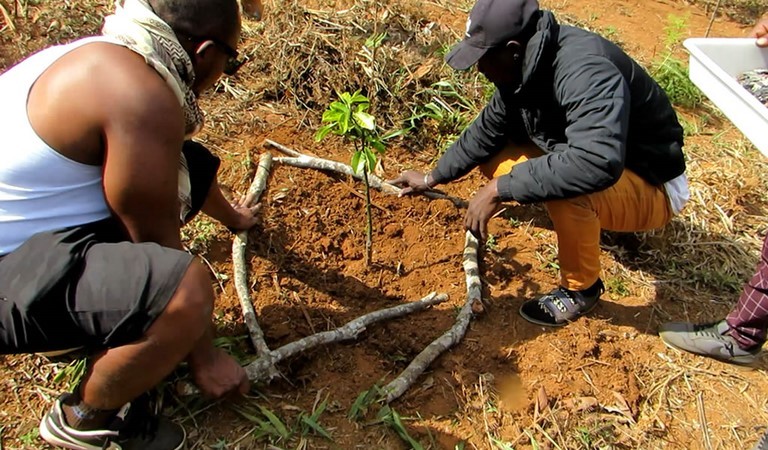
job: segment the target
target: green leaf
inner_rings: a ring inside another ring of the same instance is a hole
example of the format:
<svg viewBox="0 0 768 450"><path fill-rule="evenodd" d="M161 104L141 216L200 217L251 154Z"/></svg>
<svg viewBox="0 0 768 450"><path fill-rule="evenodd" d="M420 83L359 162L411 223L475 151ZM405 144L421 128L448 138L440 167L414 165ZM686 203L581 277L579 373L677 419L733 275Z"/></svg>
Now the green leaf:
<svg viewBox="0 0 768 450"><path fill-rule="evenodd" d="M366 161L367 172L373 172L376 166L377 161L377 157L376 156L370 149L367 149L363 151Z"/></svg>
<svg viewBox="0 0 768 450"><path fill-rule="evenodd" d="M360 151L355 151L351 159L351 166L354 173L357 174L360 172L361 167L360 167L362 152Z"/></svg>
<svg viewBox="0 0 768 450"><path fill-rule="evenodd" d="M306 415L301 415L301 422L306 425L319 435L329 440L333 440L331 436L316 420L311 417L307 417Z"/></svg>
<svg viewBox="0 0 768 450"><path fill-rule="evenodd" d="M287 439L291 435L283 423L273 412L266 408L259 406L262 414L268 419L270 423L275 429L282 438Z"/></svg>
<svg viewBox="0 0 768 450"><path fill-rule="evenodd" d="M409 434L399 415L395 410L388 406L386 406L381 409L377 415L381 421L396 431L400 438L407 443L414 450L424 450L424 447Z"/></svg>
<svg viewBox="0 0 768 450"><path fill-rule="evenodd" d="M319 142L327 136L333 129L336 125L337 124L333 123L325 126L319 129L315 136L315 142Z"/></svg>
<svg viewBox="0 0 768 450"><path fill-rule="evenodd" d="M388 133L381 137L381 141L385 141L401 136L406 135L409 131L410 130L404 128L402 129L395 130L389 133Z"/></svg>
<svg viewBox="0 0 768 450"><path fill-rule="evenodd" d="M326 399L322 402L314 409L312 415L311 414L310 418L315 421L318 421L320 417L323 413L325 410L327 406L327 396Z"/></svg>
<svg viewBox="0 0 768 450"><path fill-rule="evenodd" d="M339 95L339 97L344 104L348 107L352 105L352 95L347 92L344 92Z"/></svg>
<svg viewBox="0 0 768 450"><path fill-rule="evenodd" d="M378 386L371 387L371 389L361 392L353 403L348 413L348 419L358 421L367 413L369 407L376 401L379 394L379 390Z"/></svg>
<svg viewBox="0 0 768 450"><path fill-rule="evenodd" d="M342 135L347 134L350 129L351 115L351 111L348 109L344 111L338 122L339 126L338 132Z"/></svg>
<svg viewBox="0 0 768 450"><path fill-rule="evenodd" d="M385 153L386 149L385 144L379 140L374 138L370 138L369 140L369 144L378 154L382 155Z"/></svg>
<svg viewBox="0 0 768 450"><path fill-rule="evenodd" d="M344 113L336 110L329 109L324 112L322 116L322 123L329 123L333 124L337 123Z"/></svg>
<svg viewBox="0 0 768 450"><path fill-rule="evenodd" d="M371 130L371 131L375 129L375 119L372 115L359 110L354 113L354 118L357 124L362 128L367 130Z"/></svg>
<svg viewBox="0 0 768 450"><path fill-rule="evenodd" d="M360 90L357 90L351 95L350 100L350 104L366 104L370 103L369 99L366 96L362 95Z"/></svg>

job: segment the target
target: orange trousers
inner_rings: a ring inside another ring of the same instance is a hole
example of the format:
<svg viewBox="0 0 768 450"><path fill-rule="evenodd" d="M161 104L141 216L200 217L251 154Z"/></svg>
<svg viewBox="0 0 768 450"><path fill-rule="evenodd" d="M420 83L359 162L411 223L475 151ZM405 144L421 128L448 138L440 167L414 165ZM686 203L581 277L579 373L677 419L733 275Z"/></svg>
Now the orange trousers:
<svg viewBox="0 0 768 450"><path fill-rule="evenodd" d="M558 241L558 255L562 287L573 290L583 290L593 285L600 276L600 229L629 232L649 230L663 227L673 218L673 211L663 188L651 185L632 171L625 169L617 183L605 190L568 199L548 201L544 203L554 226ZM481 172L490 179L507 174L517 164L542 155L542 151L531 144L524 146L509 146L480 167Z"/></svg>

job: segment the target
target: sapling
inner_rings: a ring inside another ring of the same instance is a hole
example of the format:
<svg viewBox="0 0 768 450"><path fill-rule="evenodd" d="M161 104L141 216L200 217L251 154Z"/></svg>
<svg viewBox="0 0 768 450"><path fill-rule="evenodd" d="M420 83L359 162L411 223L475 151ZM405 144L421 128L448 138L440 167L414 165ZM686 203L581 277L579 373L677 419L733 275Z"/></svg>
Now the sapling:
<svg viewBox="0 0 768 450"><path fill-rule="evenodd" d="M320 128L316 134L315 138L318 142L331 133L340 136L347 140L352 142L354 151L350 164L355 173L362 172L365 188L366 210L366 244L365 259L366 265L370 266L372 251L372 212L368 174L374 170L380 158L385 153L385 147L383 141L379 136L374 116L367 112L370 105L369 99L358 91L351 94L347 92L338 94L339 100L332 102L322 116L322 121L325 125Z"/></svg>

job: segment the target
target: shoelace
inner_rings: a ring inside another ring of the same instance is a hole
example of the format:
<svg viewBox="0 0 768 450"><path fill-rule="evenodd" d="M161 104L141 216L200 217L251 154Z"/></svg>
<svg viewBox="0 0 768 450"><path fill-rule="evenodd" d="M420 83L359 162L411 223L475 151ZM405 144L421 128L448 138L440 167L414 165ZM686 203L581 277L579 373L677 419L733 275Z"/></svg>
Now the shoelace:
<svg viewBox="0 0 768 450"><path fill-rule="evenodd" d="M693 330L696 335L703 336L709 336L723 339L722 338L722 335L718 332L716 327L717 323L710 323L708 324L702 324L694 325Z"/></svg>

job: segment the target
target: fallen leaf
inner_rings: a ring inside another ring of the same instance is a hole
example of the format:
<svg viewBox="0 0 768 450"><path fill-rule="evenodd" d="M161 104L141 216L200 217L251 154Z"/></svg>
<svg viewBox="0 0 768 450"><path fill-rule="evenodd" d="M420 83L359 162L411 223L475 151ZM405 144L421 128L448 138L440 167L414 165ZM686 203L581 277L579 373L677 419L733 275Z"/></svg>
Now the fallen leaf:
<svg viewBox="0 0 768 450"><path fill-rule="evenodd" d="M599 405L598 400L594 397L575 397L577 398L568 399L563 402L564 407L574 412L590 411L596 409Z"/></svg>
<svg viewBox="0 0 768 450"><path fill-rule="evenodd" d="M635 423L635 419L630 406L626 399L621 393L615 391L611 391L617 401L617 406L604 406L605 410L612 413L617 413L627 418L633 423Z"/></svg>
<svg viewBox="0 0 768 450"><path fill-rule="evenodd" d="M541 386L538 391L536 399L536 407L539 412L543 411L545 408L549 407L549 400L544 386Z"/></svg>

